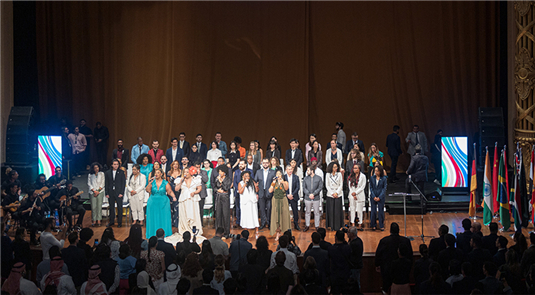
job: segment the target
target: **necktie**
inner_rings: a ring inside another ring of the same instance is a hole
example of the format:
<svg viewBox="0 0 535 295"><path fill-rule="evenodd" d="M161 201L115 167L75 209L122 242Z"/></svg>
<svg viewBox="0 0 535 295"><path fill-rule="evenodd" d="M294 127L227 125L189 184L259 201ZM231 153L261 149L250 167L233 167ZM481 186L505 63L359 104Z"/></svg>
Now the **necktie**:
<svg viewBox="0 0 535 295"><path fill-rule="evenodd" d="M419 144L418 133L415 133L416 141L415 139L416 144Z"/></svg>
<svg viewBox="0 0 535 295"><path fill-rule="evenodd" d="M197 143L198 149L200 149L200 143Z"/></svg>
<svg viewBox="0 0 535 295"><path fill-rule="evenodd" d="M142 148L143 147L139 146L139 152L141 155Z"/></svg>

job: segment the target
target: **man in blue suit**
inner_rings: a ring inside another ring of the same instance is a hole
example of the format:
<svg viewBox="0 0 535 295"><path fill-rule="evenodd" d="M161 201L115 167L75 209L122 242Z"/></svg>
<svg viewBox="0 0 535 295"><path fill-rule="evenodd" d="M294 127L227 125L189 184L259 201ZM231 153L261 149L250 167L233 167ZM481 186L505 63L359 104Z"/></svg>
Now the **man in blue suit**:
<svg viewBox="0 0 535 295"><path fill-rule="evenodd" d="M180 164L183 157L183 152L178 146L178 139L174 136L171 140L171 142L172 146L166 150L166 157L171 166L174 161L178 161Z"/></svg>
<svg viewBox="0 0 535 295"><path fill-rule="evenodd" d="M259 206L261 221L261 225L260 230L265 227L269 228L270 223L271 209L271 199L274 193L269 193L269 188L275 176L275 171L269 168L269 159L262 159L262 169L258 170L256 174L254 179L257 190L257 194Z"/></svg>
<svg viewBox="0 0 535 295"><path fill-rule="evenodd" d="M202 160L206 159L207 153L207 146L202 141L203 139L202 134L197 134L196 139L196 143L195 141L194 145L197 145L198 153L200 153L202 156Z"/></svg>
<svg viewBox="0 0 535 295"><path fill-rule="evenodd" d="M293 213L295 231L296 230L300 231L299 222L299 214L298 210L299 194L298 196L300 185L300 181L298 176L293 173L293 169L290 165L286 165L286 175L284 176L284 180L287 181L289 186L286 192L287 197Z"/></svg>

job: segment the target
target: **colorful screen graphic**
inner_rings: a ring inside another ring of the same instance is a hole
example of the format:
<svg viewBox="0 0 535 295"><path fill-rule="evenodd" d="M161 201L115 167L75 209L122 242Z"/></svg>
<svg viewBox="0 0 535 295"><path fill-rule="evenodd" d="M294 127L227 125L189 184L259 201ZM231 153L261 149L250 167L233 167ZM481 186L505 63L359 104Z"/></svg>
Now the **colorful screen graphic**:
<svg viewBox="0 0 535 295"><path fill-rule="evenodd" d="M442 137L442 187L463 188L467 187L468 183L467 179L468 175L468 141L467 137Z"/></svg>
<svg viewBox="0 0 535 295"><path fill-rule="evenodd" d="M51 176L55 174L55 167L62 167L62 136L38 136L38 144L39 174L46 174L47 179Z"/></svg>

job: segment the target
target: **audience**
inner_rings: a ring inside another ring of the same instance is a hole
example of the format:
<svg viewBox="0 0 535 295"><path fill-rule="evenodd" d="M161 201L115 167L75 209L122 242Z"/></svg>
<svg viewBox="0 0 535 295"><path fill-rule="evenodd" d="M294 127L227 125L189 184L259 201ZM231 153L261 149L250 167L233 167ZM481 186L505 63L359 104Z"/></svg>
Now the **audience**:
<svg viewBox="0 0 535 295"><path fill-rule="evenodd" d="M448 283L452 288L454 283L462 280L463 279L463 275L461 273L461 263L458 259L454 259L449 262L449 272L450 276L446 279L446 283Z"/></svg>
<svg viewBox="0 0 535 295"><path fill-rule="evenodd" d="M430 278L422 283L420 287L420 294L446 294L451 293L451 289L450 285L445 282L442 276L441 272L441 268L439 264L435 262L431 263L429 268Z"/></svg>
<svg viewBox="0 0 535 295"><path fill-rule="evenodd" d="M483 272L486 277L478 282L481 283L481 287L477 287L485 294L491 294L502 293L503 289L503 285L500 280L496 278L496 274L497 270L496 266L492 262L486 261L483 266Z"/></svg>
<svg viewBox="0 0 535 295"><path fill-rule="evenodd" d="M159 286L158 290L158 294L161 295L176 295L177 293L177 286L179 282L181 275L181 270L179 266L173 263L167 267L166 274L166 276L165 276L167 280ZM192 147L196 147L195 145Z"/></svg>
<svg viewBox="0 0 535 295"><path fill-rule="evenodd" d="M214 270L215 268L214 262L215 256L211 247L211 244L209 240L204 240L202 244L202 251L200 255L199 256L199 261L203 269L207 269Z"/></svg>
<svg viewBox="0 0 535 295"><path fill-rule="evenodd" d="M276 265L276 259L277 253L281 252L285 253L284 260L284 265L287 269L291 270L294 275L298 275L299 269L297 265L297 260L295 254L291 252L287 249L288 243L289 245L289 240L288 236L284 235L279 238L279 243L280 249L272 254L271 256L271 260L270 267L272 270Z"/></svg>
<svg viewBox="0 0 535 295"><path fill-rule="evenodd" d="M115 259L119 256L120 241L116 240L114 234L113 228L111 227L107 227L104 231L101 238L100 244L104 244L110 247L111 253L111 259Z"/></svg>
<svg viewBox="0 0 535 295"><path fill-rule="evenodd" d="M129 279L130 275L136 273L136 267L137 259L131 256L131 252L129 244L125 244L120 247L119 251L119 255L116 260L120 269L120 282L119 286L120 294L127 294L129 287Z"/></svg>
<svg viewBox="0 0 535 295"><path fill-rule="evenodd" d="M86 257L84 250L77 247L78 237L78 232L74 232L68 235L68 239L70 246L62 250L62 255L64 263L70 270L70 274L75 285L78 289L87 279L89 266Z"/></svg>
<svg viewBox="0 0 535 295"><path fill-rule="evenodd" d="M467 259L472 265L474 272L474 276L479 280L484 279L483 266L484 262L492 261L492 256L488 250L482 248L482 241L480 235L472 234L471 245L472 251L468 254Z"/></svg>
<svg viewBox="0 0 535 295"><path fill-rule="evenodd" d="M210 283L210 286L214 289L218 291L220 295L224 295L224 290L223 285L226 280L232 277L231 272L227 270L225 270L225 258L224 256L220 254L221 255L216 255L215 260L215 269L213 272L213 278ZM204 279L204 272L203 274L203 281Z"/></svg>
<svg viewBox="0 0 535 295"><path fill-rule="evenodd" d="M156 250L162 251L164 253L165 267L166 269L176 258L176 251L172 244L164 241L165 234L164 230L160 228L156 232L157 241L157 245Z"/></svg>
<svg viewBox="0 0 535 295"><path fill-rule="evenodd" d="M417 294L419 294L418 290L422 282L423 282L429 279L429 266L433 262L430 258L428 248L426 244L420 244L419 248L419 252L421 256L414 264L414 269L413 273L415 281L415 289Z"/></svg>
<svg viewBox="0 0 535 295"><path fill-rule="evenodd" d="M523 256L524 252L526 251L528 247L526 238L525 237L522 233L518 231L514 233L513 240L516 243L508 249L511 249L515 251L517 255L515 256L517 257L519 261Z"/></svg>
<svg viewBox="0 0 535 295"><path fill-rule="evenodd" d="M466 262L461 265L461 270L463 277L463 279L457 282L453 282L453 293L458 294L470 294L475 287L477 282L478 282L476 278L472 275L473 271L472 272L473 267L471 263L467 262Z"/></svg>
<svg viewBox="0 0 535 295"><path fill-rule="evenodd" d="M100 280L99 276L101 272L100 266L94 265L89 269L88 280L83 283L80 289L80 295L107 295L108 293L106 289L106 285Z"/></svg>
<svg viewBox="0 0 535 295"><path fill-rule="evenodd" d="M247 241L249 236L249 230L243 230L238 238L233 240L229 247L230 259L230 265L229 269L235 278L241 265L247 264L247 254L252 248L252 244Z"/></svg>
<svg viewBox="0 0 535 295"><path fill-rule="evenodd" d="M407 294L411 293L410 286L410 274L412 267L412 254L409 250L410 245L404 244L399 244L398 250L397 250L399 258L392 262L392 279L391 294Z"/></svg>
<svg viewBox="0 0 535 295"><path fill-rule="evenodd" d="M92 229L90 228L84 228L80 231L79 240L77 246L84 251L86 258L87 261L91 261L93 254L93 248L86 243L92 238L94 234Z"/></svg>
<svg viewBox="0 0 535 295"><path fill-rule="evenodd" d="M327 287L329 283L330 265L329 255L328 251L321 248L320 245L321 240L321 236L318 232L314 232L311 236L313 245L313 247L305 252L303 260L304 258L305 262L310 257L314 259L316 264L316 267L318 271L321 284L320 285L324 287ZM360 262L362 266L362 252L361 255L361 260Z"/></svg>
<svg viewBox="0 0 535 295"><path fill-rule="evenodd" d="M114 293L119 286L120 282L120 270L119 266L116 261L111 258L111 251L109 246L103 243L98 245L94 253L92 262L91 263L92 265L96 264L100 266L101 270L99 277L102 282L106 285L106 288L110 294Z"/></svg>
<svg viewBox="0 0 535 295"><path fill-rule="evenodd" d="M59 295L76 294L76 289L73 281L71 276L67 275L61 271L64 264L64 262L60 256L56 256L51 259L50 264L50 271L41 279L40 283L40 287L44 294L57 294Z"/></svg>
<svg viewBox="0 0 535 295"><path fill-rule="evenodd" d="M144 238L143 240L142 230L142 226L139 224L133 224L130 229L128 238L124 241L124 242L130 246L131 251L131 255L137 259L139 259L141 251L143 250L147 250L148 248L148 243Z"/></svg>
<svg viewBox="0 0 535 295"><path fill-rule="evenodd" d="M321 238L320 244L320 248L327 251L330 246L332 246L331 242L325 241L326 233L326 229L324 228L318 228L316 231L320 234ZM307 249L308 250L309 250L313 247L313 243L310 243Z"/></svg>
<svg viewBox="0 0 535 295"><path fill-rule="evenodd" d="M13 266L9 275L6 280L3 284L1 289L3 295L5 291L5 293L10 294L41 294L41 293L35 284L31 281L25 278L26 272L26 265L22 262L18 262Z"/></svg>
<svg viewBox="0 0 535 295"><path fill-rule="evenodd" d="M215 235L213 238L209 239L214 255L223 255L224 257L228 257L229 255L229 248L227 244L222 239L225 229L222 227L218 227L216 230Z"/></svg>
<svg viewBox="0 0 535 295"><path fill-rule="evenodd" d="M498 224L495 222L491 222L489 225L490 234L482 238L483 248L489 250L489 251L493 256L497 253L498 249L496 242L498 238Z"/></svg>
<svg viewBox="0 0 535 295"><path fill-rule="evenodd" d="M204 278L203 275L203 270L199 262L197 253L190 253L186 258L182 268L182 276L190 281L190 288L187 294L192 294L193 290L203 285ZM207 284L209 284L213 277L213 272L210 270L205 270L210 273Z"/></svg>
<svg viewBox="0 0 535 295"><path fill-rule="evenodd" d="M141 252L140 258L147 260L146 271L150 276L156 290L159 286L163 281L163 274L166 269L165 264L165 255L163 252L156 249L158 242L157 236L152 236L149 240L149 249Z"/></svg>
<svg viewBox="0 0 535 295"><path fill-rule="evenodd" d="M523 276L521 266L516 256L516 252L512 250L508 250L506 253L506 263L499 267L499 275L495 277L502 279L503 278L507 284L512 290L515 294L521 294L526 292L525 285L522 281Z"/></svg>
<svg viewBox="0 0 535 295"><path fill-rule="evenodd" d="M197 253L201 251L201 250L197 243L193 242L193 243L189 240L191 240L191 232L187 231L183 233L183 241L176 244L177 262L180 264L178 265L183 264L186 258L189 254L193 252Z"/></svg>
<svg viewBox="0 0 535 295"><path fill-rule="evenodd" d="M457 247L461 250L466 254L467 254L472 250L470 246L470 242L472 235L471 226L472 228L471 221L469 218L465 218L462 222L462 227L464 228L464 232L462 233L458 233L457 236Z"/></svg>
<svg viewBox="0 0 535 295"><path fill-rule="evenodd" d="M265 270L269 268L271 264L271 257L273 252L269 249L269 245L266 237L265 236L261 236L257 239L256 244L256 248L258 252L257 263ZM279 242L280 244L280 239Z"/></svg>
<svg viewBox="0 0 535 295"><path fill-rule="evenodd" d="M363 263L362 259L363 253L363 241L358 236L358 232L357 228L353 226L349 228L347 235L349 240L349 244L351 248L351 255L349 261L350 266L351 270L351 274L350 278L355 280L360 290L360 274L363 267Z"/></svg>
<svg viewBox="0 0 535 295"><path fill-rule="evenodd" d="M494 263L498 268L502 266L502 265L506 263L506 252L508 251L507 247L508 241L504 236L499 236L497 240L496 241L496 245L498 249L496 253L493 257L493 261Z"/></svg>
<svg viewBox="0 0 535 295"><path fill-rule="evenodd" d="M259 294L262 290L262 286L264 283L264 276L266 268L262 265L258 263L258 255L259 251L256 249L251 249L247 254L247 263L240 266L238 278L239 276L245 282L245 286L244 294Z"/></svg>
<svg viewBox="0 0 535 295"><path fill-rule="evenodd" d="M286 245L281 245L281 250L274 253L274 266L268 271L266 275L268 279L267 288L268 294L278 294L280 291L284 293L288 293L295 284L294 276L295 272L286 267L287 263L286 262L288 255L295 255L288 251L284 251ZM283 236L279 240L279 244L282 239L287 240L287 237Z"/></svg>
<svg viewBox="0 0 535 295"><path fill-rule="evenodd" d="M329 247L328 252L330 260L330 274L331 290L333 294L339 294L342 290L342 288L349 278L350 276L350 268L348 259L351 255L351 248L345 240L345 234L342 230L338 230L335 234L335 244Z"/></svg>
<svg viewBox="0 0 535 295"><path fill-rule="evenodd" d="M40 262L37 267L36 274L36 282L40 282L43 277L49 272L50 272L51 263L51 259L42 259L44 260ZM54 257L61 256L61 254L60 250L58 246L53 246L49 249L48 254L49 252L49 257ZM61 269L61 272L67 275L70 275L67 265L64 264ZM2 244L2 249L4 246L4 244Z"/></svg>
<svg viewBox="0 0 535 295"><path fill-rule="evenodd" d="M522 273L524 277L528 276L529 269L531 265L535 264L535 233L531 232L529 236L530 242L530 247L524 251L524 253L521 258L521 263ZM503 247L506 247L507 243L506 245Z"/></svg>
<svg viewBox="0 0 535 295"><path fill-rule="evenodd" d="M188 294L199 295L219 295L220 293L219 291L215 289L211 286L211 282L212 282L214 277L214 273L210 270L203 270L202 273L202 285L194 289L192 293L191 292Z"/></svg>
<svg viewBox="0 0 535 295"><path fill-rule="evenodd" d="M445 235L449 233L449 228L448 226L443 224L439 227L438 231L439 237L431 240L429 246L429 254L431 258L435 261L437 261L438 257L440 251L444 250L446 247L445 239Z"/></svg>
<svg viewBox="0 0 535 295"><path fill-rule="evenodd" d="M442 269L442 273L443 277L448 277L448 272L449 264L453 259L457 259L460 261L464 261L464 254L462 250L455 248L455 237L451 234L445 234L445 240L446 248L439 253L437 262L438 262Z"/></svg>

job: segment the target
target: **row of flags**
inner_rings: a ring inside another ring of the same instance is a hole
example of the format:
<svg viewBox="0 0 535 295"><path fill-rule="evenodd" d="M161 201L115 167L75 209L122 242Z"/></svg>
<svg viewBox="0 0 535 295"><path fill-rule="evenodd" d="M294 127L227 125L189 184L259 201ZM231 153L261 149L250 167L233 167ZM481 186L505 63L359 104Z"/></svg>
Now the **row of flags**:
<svg viewBox="0 0 535 295"><path fill-rule="evenodd" d="M507 154L505 145L498 155L498 147L496 143L494 151L494 157L492 173L491 172L491 165L489 152L487 147L486 152L483 187L483 192L484 198L481 207L483 207L483 222L486 226L491 222L494 214L499 214L500 221L504 230L509 230L511 223L511 215L513 218L515 231L520 231L522 227L527 227L530 220L535 224L535 188L533 180L535 176L535 145L531 151L531 158L529 176L529 193L526 181L522 152L521 148L517 145L514 155L514 176L510 183L508 177L508 172L506 154ZM476 200L477 181L476 174L476 150L474 145L471 176L469 215L474 218L477 205Z"/></svg>

